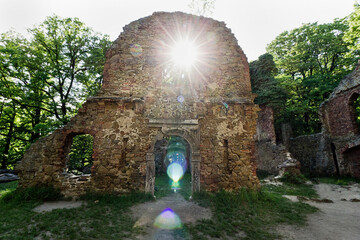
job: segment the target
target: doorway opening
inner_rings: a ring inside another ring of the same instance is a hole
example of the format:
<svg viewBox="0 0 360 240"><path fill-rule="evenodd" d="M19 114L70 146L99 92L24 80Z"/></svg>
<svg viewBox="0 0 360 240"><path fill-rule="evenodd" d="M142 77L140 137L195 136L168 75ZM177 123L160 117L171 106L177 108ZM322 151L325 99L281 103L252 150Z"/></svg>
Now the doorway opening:
<svg viewBox="0 0 360 240"><path fill-rule="evenodd" d="M334 164L336 172L336 175L339 176L340 176L339 164L338 163L336 152L336 147L334 143L331 143L331 149L333 156Z"/></svg>
<svg viewBox="0 0 360 240"><path fill-rule="evenodd" d="M159 140L155 143L154 149L155 171L155 186L154 193L157 198L162 197L172 192L178 192L186 198L190 198L191 194L191 150L190 145L183 137L177 136L165 136L163 139Z"/></svg>
<svg viewBox="0 0 360 240"><path fill-rule="evenodd" d="M348 167L349 168L351 177L357 178L360 179L360 145L356 146L355 146L349 149L344 152L344 157L345 163Z"/></svg>

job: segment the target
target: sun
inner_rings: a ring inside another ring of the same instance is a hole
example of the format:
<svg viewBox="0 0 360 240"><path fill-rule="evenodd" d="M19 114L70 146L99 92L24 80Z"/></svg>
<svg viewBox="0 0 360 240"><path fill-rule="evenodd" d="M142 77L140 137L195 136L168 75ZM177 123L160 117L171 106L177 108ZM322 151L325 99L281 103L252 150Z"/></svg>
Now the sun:
<svg viewBox="0 0 360 240"><path fill-rule="evenodd" d="M198 55L198 51L196 46L193 41L187 40L181 40L177 42L176 42L172 48L171 53L171 59L175 66L181 68L185 68L187 69L194 65L197 60Z"/></svg>

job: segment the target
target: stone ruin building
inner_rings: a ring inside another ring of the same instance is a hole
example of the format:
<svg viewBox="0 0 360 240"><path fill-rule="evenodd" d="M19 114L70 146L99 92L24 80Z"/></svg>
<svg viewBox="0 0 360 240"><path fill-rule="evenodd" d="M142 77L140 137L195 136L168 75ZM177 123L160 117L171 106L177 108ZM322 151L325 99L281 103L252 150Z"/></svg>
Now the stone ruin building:
<svg viewBox="0 0 360 240"><path fill-rule="evenodd" d="M300 164L302 173L314 176L326 176L326 175L360 177L360 124L355 120L360 116L356 109L356 101L360 102L360 62L356 70L344 78L335 89L327 100L322 103L319 110L320 119L322 123L322 132L317 134L301 136L295 138L291 138L291 126L284 124L282 127L282 132L283 144L276 143L276 139L273 122L273 112L271 107L265 105L261 106L257 122L256 147L257 169L265 171L269 173L278 174L280 165L288 159L298 160Z"/></svg>
<svg viewBox="0 0 360 240"><path fill-rule="evenodd" d="M283 136L283 141L283 143L278 143L276 139L275 129L274 124L274 113L272 108L265 104L259 106L261 110L258 114L257 125L256 138L256 149L255 154L257 163L256 163L258 172L262 171L276 175L283 173L285 171L289 171L293 172L300 173L300 163L296 159L292 158L289 150L287 141L290 137ZM286 133L283 128L282 130L283 135Z"/></svg>
<svg viewBox="0 0 360 240"><path fill-rule="evenodd" d="M135 21L124 27L123 31L108 51L104 71L104 80L100 91L93 97L88 98L76 115L67 125L40 139L29 148L21 162L17 166L21 187L48 184L60 189L65 196L79 196L87 191L124 193L136 190L154 193L154 183L156 176L155 156L168 137L177 137L183 139L191 171L192 191L225 189L231 191L242 187L259 188L259 182L255 174L254 141L258 108L253 102L254 96L251 91L248 62L235 37L223 22L178 12L174 13L157 12L152 15ZM93 138L93 163L90 174L74 176L67 171L68 154L74 137L83 134L90 134ZM169 53L178 40L185 40L193 42L198 53L194 64L186 67L177 67Z"/></svg>
<svg viewBox="0 0 360 240"><path fill-rule="evenodd" d="M289 149L293 156L301 162L302 172L312 175L326 175L349 176L360 178L360 137L359 124L355 121L359 114L356 110L355 101L359 101L360 89L360 65L358 65L354 72L345 77L334 90L328 99L321 104L319 112L322 125L322 132L317 134L297 137L291 140Z"/></svg>
<svg viewBox="0 0 360 240"><path fill-rule="evenodd" d="M323 158L327 157L329 162L333 163L334 166L333 171L338 175L349 175L353 177L360 178L360 136L359 125L356 120L358 116L354 102L358 100L360 95L360 65L358 65L355 71L343 79L327 100L320 106L320 115L323 126L323 133L325 140L325 144L330 147L330 152L325 153ZM324 150L329 148L324 148Z"/></svg>

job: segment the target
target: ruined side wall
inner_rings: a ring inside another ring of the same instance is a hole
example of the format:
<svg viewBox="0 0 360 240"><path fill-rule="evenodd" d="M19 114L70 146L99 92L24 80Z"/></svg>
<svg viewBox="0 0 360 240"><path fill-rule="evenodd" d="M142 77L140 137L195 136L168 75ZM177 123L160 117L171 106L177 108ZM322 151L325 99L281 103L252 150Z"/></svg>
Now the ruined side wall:
<svg viewBox="0 0 360 240"><path fill-rule="evenodd" d="M151 130L146 128L145 120L140 113L142 113L142 102L129 102L119 101L115 99L93 99L84 104L76 117L72 118L69 124L35 143L31 147L26 153L21 163L17 166L17 170L20 171L20 185L23 187L42 184L50 184L61 189L66 196L77 196L83 194L87 190L103 192L128 192L132 190L144 190L146 170L146 153L154 134ZM91 170L91 176L74 177L66 173L67 151L71 144L70 140L77 134L91 134L94 138L93 166Z"/></svg>
<svg viewBox="0 0 360 240"><path fill-rule="evenodd" d="M323 126L325 129L327 134L331 135L333 137L346 137L350 135L358 134L359 132L358 128L355 121L355 114L353 110L351 99L354 93L360 94L360 86L352 89L345 92L340 93L333 98L327 101L322 107L323 122Z"/></svg>
<svg viewBox="0 0 360 240"><path fill-rule="evenodd" d="M360 64L354 71L344 78L330 96L320 107L320 118L323 125L323 134L326 139L328 139L328 145L332 143L333 153L323 157L332 156L328 158L329 163L332 159L338 167L337 172L341 175L349 175L355 177L360 178L360 171L358 171L360 162L357 149L360 144L360 132L355 120L357 115L353 106L352 105L357 96L360 94Z"/></svg>
<svg viewBox="0 0 360 240"><path fill-rule="evenodd" d="M314 176L331 175L335 175L336 171L333 159L332 152L329 140L321 133L310 135L295 137L297 138L291 138L290 141L289 151L290 151L293 157L300 161L301 165L301 173L308 174Z"/></svg>
<svg viewBox="0 0 360 240"><path fill-rule="evenodd" d="M200 120L201 143L200 147L201 157L201 187L208 190L218 190L221 188L228 190L235 190L242 187L259 188L259 182L256 176L255 170L256 168L254 154L255 143L253 137L255 135L257 111L259 110L257 106L253 104L241 104L235 103L229 105L228 111L223 105L217 104L207 106L207 115Z"/></svg>
<svg viewBox="0 0 360 240"><path fill-rule="evenodd" d="M256 148L255 150L257 170L265 171L274 174L278 174L279 170L278 166L283 163L285 159L282 156L282 154L279 154L279 148L276 144L276 139L274 125L274 121L273 110L271 107L264 105L260 105L261 110L258 114L257 122L256 137Z"/></svg>
<svg viewBox="0 0 360 240"><path fill-rule="evenodd" d="M268 106L264 105L259 106L261 110L258 114L257 124L256 139L257 142L265 142L269 141L275 144L276 142L276 138L274 124L274 113L272 108Z"/></svg>

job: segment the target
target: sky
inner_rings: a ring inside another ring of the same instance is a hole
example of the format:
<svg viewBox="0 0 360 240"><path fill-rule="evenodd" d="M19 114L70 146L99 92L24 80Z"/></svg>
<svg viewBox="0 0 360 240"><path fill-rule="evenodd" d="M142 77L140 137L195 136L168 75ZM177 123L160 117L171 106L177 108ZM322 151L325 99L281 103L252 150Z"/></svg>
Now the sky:
<svg viewBox="0 0 360 240"><path fill-rule="evenodd" d="M214 9L211 17L220 21L224 21L234 34L239 44L247 56L249 61L255 60L262 54L266 53L266 46L277 36L284 31L299 27L303 24L312 22L325 23L331 22L336 18L342 18L350 14L354 9L355 0L216 0ZM56 14L62 17L76 17L98 32L109 35L112 41L116 39L122 31L123 27L133 21L151 14L156 11L165 11L170 12L177 11L190 12L189 4L192 0L103 0L99 1L87 0L0 0L0 34L12 29L27 36L27 29L39 24L45 20L46 16Z"/></svg>

